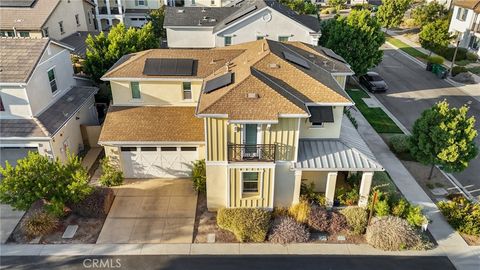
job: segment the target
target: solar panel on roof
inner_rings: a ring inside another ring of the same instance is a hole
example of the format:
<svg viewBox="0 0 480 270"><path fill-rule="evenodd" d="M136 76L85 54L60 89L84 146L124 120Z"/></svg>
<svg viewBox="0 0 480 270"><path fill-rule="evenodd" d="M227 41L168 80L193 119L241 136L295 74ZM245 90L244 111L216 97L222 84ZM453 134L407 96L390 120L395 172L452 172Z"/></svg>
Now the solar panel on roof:
<svg viewBox="0 0 480 270"><path fill-rule="evenodd" d="M238 14L234 14L235 16L227 21L226 20L225 25L227 25L240 18L257 9L258 8L254 5L255 6L250 6L243 10L241 10Z"/></svg>
<svg viewBox="0 0 480 270"><path fill-rule="evenodd" d="M344 63L347 63L345 59L339 55L334 52L333 50L327 48L323 48L321 49L325 54L326 55L332 58Z"/></svg>
<svg viewBox="0 0 480 270"><path fill-rule="evenodd" d="M36 0L1 0L0 3L0 7L30 7L34 4Z"/></svg>
<svg viewBox="0 0 480 270"><path fill-rule="evenodd" d="M333 110L332 106L308 106L311 116L309 119L310 122L314 124L326 123L331 122L329 123L334 122Z"/></svg>
<svg viewBox="0 0 480 270"><path fill-rule="evenodd" d="M205 93L209 93L215 90L228 85L232 83L233 81L233 73L229 73L231 72L227 73L217 77L210 80L205 83L204 92Z"/></svg>
<svg viewBox="0 0 480 270"><path fill-rule="evenodd" d="M310 69L310 66L308 62L304 59L288 52L285 52L284 50L283 54L285 59L291 62L303 67L307 69Z"/></svg>
<svg viewBox="0 0 480 270"><path fill-rule="evenodd" d="M145 62L143 73L144 75L161 76L190 76L194 75L194 59L157 58L147 58Z"/></svg>

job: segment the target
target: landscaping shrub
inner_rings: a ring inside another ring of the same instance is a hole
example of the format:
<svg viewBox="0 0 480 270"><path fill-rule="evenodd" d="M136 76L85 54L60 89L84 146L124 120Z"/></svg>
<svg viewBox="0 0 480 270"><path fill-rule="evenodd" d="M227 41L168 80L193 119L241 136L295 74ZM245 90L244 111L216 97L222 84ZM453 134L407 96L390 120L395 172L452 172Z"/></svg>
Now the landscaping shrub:
<svg viewBox="0 0 480 270"><path fill-rule="evenodd" d="M294 218L297 222L304 223L306 223L310 213L311 209L310 203L304 200L300 202L291 206L288 211L290 216Z"/></svg>
<svg viewBox="0 0 480 270"><path fill-rule="evenodd" d="M435 51L433 51L437 54L442 56L446 59L450 61L452 61L454 53L455 53L455 48L453 47L445 47ZM458 61L459 61L467 59L467 54L468 50L465 48L460 48L459 46L455 60Z"/></svg>
<svg viewBox="0 0 480 270"><path fill-rule="evenodd" d="M427 60L429 63L442 65L443 64L445 59L443 57L439 56L429 56L427 59Z"/></svg>
<svg viewBox="0 0 480 270"><path fill-rule="evenodd" d="M265 240L268 230L271 217L271 213L267 210L254 208L221 208L217 214L217 223L220 228L230 231L235 235L238 241L243 242L262 242Z"/></svg>
<svg viewBox="0 0 480 270"><path fill-rule="evenodd" d="M320 13L320 14L325 15L332 14L336 14L337 12L337 10L335 8L331 7L330 8L326 8L321 10Z"/></svg>
<svg viewBox="0 0 480 270"><path fill-rule="evenodd" d="M98 218L105 217L109 211L114 198L113 190L109 188L97 187L91 194L84 199L77 203L70 206L71 209L74 213L84 217L91 218Z"/></svg>
<svg viewBox="0 0 480 270"><path fill-rule="evenodd" d="M397 217L389 216L379 219L375 219L370 226L367 227L366 234L366 239L367 243L376 248L383 249L381 250L395 251L407 249L424 249L425 247L422 238L416 230L409 225L407 221Z"/></svg>
<svg viewBox="0 0 480 270"><path fill-rule="evenodd" d="M316 231L325 232L329 231L330 224L329 221L330 217L328 212L326 209L319 207L315 207L311 209L308 219L308 226Z"/></svg>
<svg viewBox="0 0 480 270"><path fill-rule="evenodd" d="M412 226L416 227L420 227L427 222L427 219L425 215L423 215L422 210L423 209L419 206L416 206L410 205L409 209L408 207L408 212L406 216L406 219L408 223Z"/></svg>
<svg viewBox="0 0 480 270"><path fill-rule="evenodd" d="M341 205L345 205L349 206L356 205L358 201L360 196L359 194L359 190L358 185L355 185L347 189L343 187L337 189L336 194L336 198L339 202Z"/></svg>
<svg viewBox="0 0 480 270"><path fill-rule="evenodd" d="M301 185L300 195L303 200L307 200L308 202L317 204L321 206L326 204L325 196L315 191L315 186L313 182L308 183L302 182Z"/></svg>
<svg viewBox="0 0 480 270"><path fill-rule="evenodd" d="M467 234L471 235L480 236L480 203L471 203L466 199L462 197L457 197L452 200L447 202L439 202L438 206L443 214L446 218L452 227L461 232Z"/></svg>
<svg viewBox="0 0 480 270"><path fill-rule="evenodd" d="M57 218L53 215L44 211L36 211L24 219L21 224L21 228L26 235L31 238L34 238L39 236L43 236L53 232L57 227L59 222Z"/></svg>
<svg viewBox="0 0 480 270"><path fill-rule="evenodd" d="M269 237L269 241L273 243L285 244L290 243L303 243L308 241L310 236L309 230L302 224L297 222L291 217L278 217L274 222Z"/></svg>
<svg viewBox="0 0 480 270"><path fill-rule="evenodd" d="M330 234L336 234L349 229L346 217L340 213L333 211L330 214L329 228L328 231Z"/></svg>
<svg viewBox="0 0 480 270"><path fill-rule="evenodd" d="M352 233L358 235L362 234L365 232L368 220L368 214L366 210L364 208L356 206L350 206L341 210L340 213L344 216L345 216L347 223Z"/></svg>
<svg viewBox="0 0 480 270"><path fill-rule="evenodd" d="M468 71L466 67L462 66L454 66L452 69L451 74L452 72L452 76L455 76L461 73L464 73Z"/></svg>
<svg viewBox="0 0 480 270"><path fill-rule="evenodd" d="M99 181L102 185L110 187L111 186L117 186L122 184L124 180L123 172L107 157L105 157L105 158L101 160L102 174L99 179Z"/></svg>
<svg viewBox="0 0 480 270"><path fill-rule="evenodd" d="M198 160L193 163L192 176L193 185L193 189L201 193L206 193L206 166L205 161L203 158L202 160Z"/></svg>
<svg viewBox="0 0 480 270"><path fill-rule="evenodd" d="M402 198L392 207L391 212L392 215L402 218L405 218L409 212L410 204L409 202Z"/></svg>
<svg viewBox="0 0 480 270"><path fill-rule="evenodd" d="M466 58L467 60L472 61L477 61L478 59L478 55L476 53L468 52L467 51Z"/></svg>
<svg viewBox="0 0 480 270"><path fill-rule="evenodd" d="M405 153L409 152L410 147L409 142L409 135L399 134L397 135L393 135L390 139L389 141L391 146L395 153Z"/></svg>
<svg viewBox="0 0 480 270"><path fill-rule="evenodd" d="M390 213L390 207L387 199L383 199L385 200L379 200L375 205L375 215L379 217L388 216Z"/></svg>

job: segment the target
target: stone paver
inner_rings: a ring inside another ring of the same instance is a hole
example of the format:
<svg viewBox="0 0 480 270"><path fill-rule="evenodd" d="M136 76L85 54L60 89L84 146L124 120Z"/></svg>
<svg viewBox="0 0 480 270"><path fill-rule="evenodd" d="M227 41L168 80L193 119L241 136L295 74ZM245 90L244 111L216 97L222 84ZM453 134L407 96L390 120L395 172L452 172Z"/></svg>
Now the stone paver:
<svg viewBox="0 0 480 270"><path fill-rule="evenodd" d="M194 219L195 219L197 196L193 190L189 179L152 179L148 180L133 180L127 181L127 184L115 189L116 197L97 241L98 244L109 243L191 243L193 238Z"/></svg>
<svg viewBox="0 0 480 270"><path fill-rule="evenodd" d="M21 211L13 210L13 208L8 205L2 204L0 204L0 243L5 243L8 239L10 235L13 231L23 216L25 212Z"/></svg>

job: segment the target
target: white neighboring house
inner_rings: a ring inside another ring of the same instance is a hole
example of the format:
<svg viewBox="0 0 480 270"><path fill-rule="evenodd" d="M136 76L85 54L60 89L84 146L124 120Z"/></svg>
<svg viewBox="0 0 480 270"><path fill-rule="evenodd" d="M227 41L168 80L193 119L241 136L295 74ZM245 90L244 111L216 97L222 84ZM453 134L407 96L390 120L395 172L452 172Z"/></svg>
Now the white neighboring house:
<svg viewBox="0 0 480 270"><path fill-rule="evenodd" d="M80 125L98 125L98 119L94 101L94 94L99 90L94 87L76 87L70 55L71 48L47 38L34 39L26 38L0 38L0 127L0 156L2 166L7 159L11 164L15 164L17 160L24 157L30 151L37 151L43 155L64 161L67 156L67 149L75 154L84 148Z"/></svg>
<svg viewBox="0 0 480 270"><path fill-rule="evenodd" d="M449 31L454 33L458 35L460 39L459 47L467 48L476 53L480 56L480 1L476 0L475 1L469 0L454 1L453 15L450 24Z"/></svg>
<svg viewBox="0 0 480 270"><path fill-rule="evenodd" d="M221 47L248 42L263 38L280 41L298 41L317 46L320 35L320 25L317 17L308 15L300 15L277 2L272 0L246 0L235 6L225 7L166 7L164 27L167 31L167 43L169 48L206 48Z"/></svg>

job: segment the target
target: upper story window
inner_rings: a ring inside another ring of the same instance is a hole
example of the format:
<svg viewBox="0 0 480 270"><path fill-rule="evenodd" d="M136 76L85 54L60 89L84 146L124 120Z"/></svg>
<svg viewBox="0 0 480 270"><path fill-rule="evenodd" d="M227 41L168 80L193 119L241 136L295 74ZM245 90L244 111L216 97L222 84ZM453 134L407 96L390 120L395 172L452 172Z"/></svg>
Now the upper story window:
<svg viewBox="0 0 480 270"><path fill-rule="evenodd" d="M77 25L77 26L81 26L80 25L79 15L77 13L75 16L75 21Z"/></svg>
<svg viewBox="0 0 480 270"><path fill-rule="evenodd" d="M30 37L30 33L25 31L21 31L19 32L20 36L21 37Z"/></svg>
<svg viewBox="0 0 480 270"><path fill-rule="evenodd" d="M289 41L289 37L291 36L279 36L278 39L279 42L285 42Z"/></svg>
<svg viewBox="0 0 480 270"><path fill-rule="evenodd" d="M5 37L14 37L15 33L12 31L1 31L0 34L0 36Z"/></svg>
<svg viewBox="0 0 480 270"><path fill-rule="evenodd" d="M136 6L147 6L147 0L136 0L135 3Z"/></svg>
<svg viewBox="0 0 480 270"><path fill-rule="evenodd" d="M91 24L92 23L91 20L91 13L89 10L87 13L88 23Z"/></svg>
<svg viewBox="0 0 480 270"><path fill-rule="evenodd" d="M49 34L48 27L47 27L43 29L43 33L44 37L49 37Z"/></svg>
<svg viewBox="0 0 480 270"><path fill-rule="evenodd" d="M140 99L141 97L140 89L139 84L139 82L131 82L130 85L131 85L131 89L132 99Z"/></svg>
<svg viewBox="0 0 480 270"><path fill-rule="evenodd" d="M332 106L308 106L308 108L310 112L310 116L309 120L313 128L320 128L324 126L324 123L333 123L334 121L333 109Z"/></svg>
<svg viewBox="0 0 480 270"><path fill-rule="evenodd" d="M266 39L265 38L265 36L261 35L259 35L255 38L258 40Z"/></svg>
<svg viewBox="0 0 480 270"><path fill-rule="evenodd" d="M225 36L224 39L224 45L226 46L230 46L232 43L232 37L230 36Z"/></svg>
<svg viewBox="0 0 480 270"><path fill-rule="evenodd" d="M215 0L211 0L211 5L215 5Z"/></svg>
<svg viewBox="0 0 480 270"><path fill-rule="evenodd" d="M53 67L52 69L48 70L48 72L47 72L50 85L51 91L53 93L57 91L58 89L56 81L55 71Z"/></svg>
<svg viewBox="0 0 480 270"><path fill-rule="evenodd" d="M465 21L467 17L469 11L468 9L459 7L457 12L456 19L461 21Z"/></svg>
<svg viewBox="0 0 480 270"><path fill-rule="evenodd" d="M259 172L242 172L242 192L245 193L258 193L259 189Z"/></svg>
<svg viewBox="0 0 480 270"><path fill-rule="evenodd" d="M183 88L183 99L186 100L190 100L192 99L192 95L191 82L183 82L182 86Z"/></svg>
<svg viewBox="0 0 480 270"><path fill-rule="evenodd" d="M192 5L195 5L197 3L195 2L197 1L193 0L191 2Z"/></svg>
<svg viewBox="0 0 480 270"><path fill-rule="evenodd" d="M1 96L0 97L0 111L5 111L5 110Z"/></svg>
<svg viewBox="0 0 480 270"><path fill-rule="evenodd" d="M63 21L62 21L58 22L58 23L61 34L62 34L66 33L64 32Z"/></svg>

